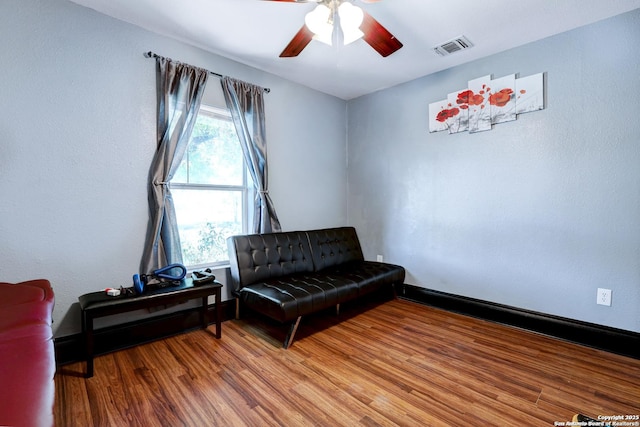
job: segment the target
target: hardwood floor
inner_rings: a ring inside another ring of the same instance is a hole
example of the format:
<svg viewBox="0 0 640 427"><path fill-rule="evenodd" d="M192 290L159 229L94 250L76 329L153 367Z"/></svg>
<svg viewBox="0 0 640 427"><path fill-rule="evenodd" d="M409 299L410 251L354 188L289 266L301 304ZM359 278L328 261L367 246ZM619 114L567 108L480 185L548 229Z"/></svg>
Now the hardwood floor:
<svg viewBox="0 0 640 427"><path fill-rule="evenodd" d="M366 310L344 305L339 320L331 312L303 319L291 349L280 348L287 328L260 318L224 322L222 340L215 340L212 327L95 358L95 377L83 379L84 364L78 363L61 367L55 377L56 389L55 417L57 426L395 426L492 426L496 425L553 426L555 422L568 422L578 412L595 418L599 415L640 415L640 361L560 341L544 336L451 313L400 299L371 305Z"/></svg>

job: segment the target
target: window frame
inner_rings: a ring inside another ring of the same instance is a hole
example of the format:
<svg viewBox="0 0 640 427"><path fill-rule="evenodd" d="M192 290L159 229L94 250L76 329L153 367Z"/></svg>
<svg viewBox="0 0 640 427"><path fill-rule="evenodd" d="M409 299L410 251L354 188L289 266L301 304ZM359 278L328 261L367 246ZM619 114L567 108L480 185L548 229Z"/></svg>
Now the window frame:
<svg viewBox="0 0 640 427"><path fill-rule="evenodd" d="M245 158L243 153L242 158L243 165L241 185L221 184L207 184L195 183L173 182L173 177L168 184L170 189L186 190L193 191L206 191L237 192L241 194L242 223L242 233L247 234L250 222L252 221L251 199L255 194L255 189L249 174ZM207 104L203 101L198 112L198 116L205 114L217 119L230 121L233 126L231 112L226 108L222 108ZM185 265L189 271L205 268L221 268L228 267L230 263L228 259L220 261L210 261L203 263L191 265ZM180 230L180 222L178 217L177 220L178 230ZM240 142L238 137L237 142L241 150ZM185 158L188 154L188 147L185 153ZM187 166L187 177L189 169ZM181 237L181 246L182 244L182 235Z"/></svg>

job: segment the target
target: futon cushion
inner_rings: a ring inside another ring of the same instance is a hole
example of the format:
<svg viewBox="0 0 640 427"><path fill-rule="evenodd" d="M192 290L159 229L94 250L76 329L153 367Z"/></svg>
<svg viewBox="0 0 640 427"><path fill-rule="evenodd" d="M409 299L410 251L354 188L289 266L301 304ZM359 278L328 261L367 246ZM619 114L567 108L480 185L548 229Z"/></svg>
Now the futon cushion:
<svg viewBox="0 0 640 427"><path fill-rule="evenodd" d="M250 307L259 307L262 313L279 321L284 322L328 308L357 297L359 293L358 284L350 278L321 273L295 275L273 279L243 287L240 293L241 300Z"/></svg>
<svg viewBox="0 0 640 427"><path fill-rule="evenodd" d="M246 286L273 278L314 271L313 261L307 237L304 232L285 232L278 233L257 234L231 237L228 241L230 260L232 266L231 270L236 287L233 292L238 291L238 285Z"/></svg>
<svg viewBox="0 0 640 427"><path fill-rule="evenodd" d="M326 268L356 261L364 261L364 256L354 227L341 227L339 228L323 229L308 231L307 233L313 257L313 261L316 271L320 271Z"/></svg>
<svg viewBox="0 0 640 427"><path fill-rule="evenodd" d="M325 269L323 272L328 276L332 276L346 280L354 281L358 286L358 295L363 295L376 290L383 286L393 283L403 283L405 276L405 271L403 267L392 264L369 261L355 261Z"/></svg>

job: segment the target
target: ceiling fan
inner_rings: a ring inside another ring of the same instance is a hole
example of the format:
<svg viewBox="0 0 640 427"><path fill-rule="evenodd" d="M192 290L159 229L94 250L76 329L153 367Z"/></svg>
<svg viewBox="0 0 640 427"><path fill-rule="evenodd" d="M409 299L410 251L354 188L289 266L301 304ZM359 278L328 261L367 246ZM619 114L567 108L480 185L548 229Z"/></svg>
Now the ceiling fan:
<svg viewBox="0 0 640 427"><path fill-rule="evenodd" d="M332 45L341 36L345 45L361 38L382 56L386 57L398 50L403 46L401 42L368 13L359 7L354 5L351 0L266 0L271 1L301 3L317 3L316 8L305 16L305 23L279 56L284 57L297 57L307 45L314 39ZM366 3L373 3L380 0L360 0ZM334 24L339 22L339 26Z"/></svg>

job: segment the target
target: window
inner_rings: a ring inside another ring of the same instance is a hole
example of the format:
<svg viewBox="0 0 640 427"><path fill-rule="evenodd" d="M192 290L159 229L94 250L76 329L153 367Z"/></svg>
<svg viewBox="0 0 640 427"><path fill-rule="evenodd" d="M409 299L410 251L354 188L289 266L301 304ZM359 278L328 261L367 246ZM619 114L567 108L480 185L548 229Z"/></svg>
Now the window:
<svg viewBox="0 0 640 427"><path fill-rule="evenodd" d="M178 169L170 183L182 247L183 263L192 268L221 265L228 262L226 239L229 235L246 233L248 221L248 198L253 196L253 187L250 183L241 148L229 111L202 104L187 150Z"/></svg>

